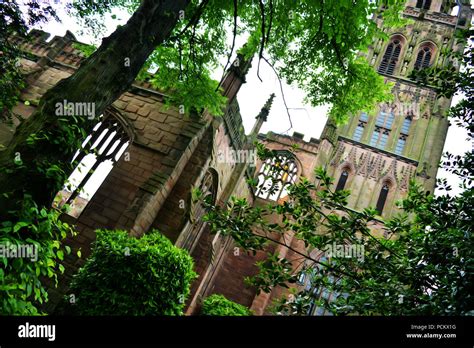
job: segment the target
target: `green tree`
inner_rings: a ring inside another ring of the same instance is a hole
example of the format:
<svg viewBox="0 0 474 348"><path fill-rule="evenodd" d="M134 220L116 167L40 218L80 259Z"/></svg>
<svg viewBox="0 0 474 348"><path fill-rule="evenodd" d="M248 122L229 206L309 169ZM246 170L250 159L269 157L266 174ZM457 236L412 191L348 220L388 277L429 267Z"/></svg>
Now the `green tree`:
<svg viewBox="0 0 474 348"><path fill-rule="evenodd" d="M59 263L64 259L64 255L69 253L71 249L62 247L60 241L67 236L74 233L71 227L59 219L61 211L44 207L39 207L32 199L31 195L25 194L22 201L15 212L16 216L13 221L0 219L0 246L2 253L0 260L0 314L28 315L39 314L36 306L48 300L48 295L43 283L48 277L54 285L57 281L57 275L64 271L64 267ZM22 53L14 43L12 35L26 40L28 27L38 23L47 21L53 18L58 20L53 8L47 4L30 2L26 3L23 15L16 1L0 2L0 122L10 123L13 117L11 109L17 104L20 90L24 87L23 76L19 62ZM27 258L16 257L21 250L28 251ZM15 158L15 165L22 166L21 158Z"/></svg>

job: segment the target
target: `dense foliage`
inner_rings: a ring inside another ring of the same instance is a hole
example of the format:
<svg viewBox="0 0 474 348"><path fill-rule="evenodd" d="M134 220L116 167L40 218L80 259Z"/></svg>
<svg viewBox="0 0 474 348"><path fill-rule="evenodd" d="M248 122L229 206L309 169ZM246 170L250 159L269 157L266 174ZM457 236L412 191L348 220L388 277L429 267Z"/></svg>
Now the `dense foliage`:
<svg viewBox="0 0 474 348"><path fill-rule="evenodd" d="M218 83L210 79L211 72L220 66L220 61L230 58L235 51L235 36L248 37L246 49L247 57L258 54L258 64L270 64L281 78L305 91L308 102L313 105L332 104L331 114L339 123L352 113L372 109L377 102L386 101L389 97L390 86L386 85L365 59L358 57L357 52L366 50L376 37L385 35L370 18L378 12L381 4L387 5L382 14L390 26L403 24L399 14L405 2L400 0L377 1L329 1L323 2L310 0L298 1L211 0L192 1L186 9L172 36L149 57L144 69L153 68L157 73L150 81L169 94L172 103L185 106L185 110L195 110L201 113L206 107L213 115L219 115L225 100L219 94ZM118 24L124 13L133 13L140 1L106 1L99 3L82 0L73 3L69 8L72 15L83 24L85 29L97 37L103 35L105 28L103 22L105 18L115 20Z"/></svg>
<svg viewBox="0 0 474 348"><path fill-rule="evenodd" d="M246 307L244 306L229 300L222 295L217 294L213 294L205 299L202 306L201 313L202 315L211 316L247 316L252 315L251 311Z"/></svg>
<svg viewBox="0 0 474 348"><path fill-rule="evenodd" d="M247 250L264 250L267 243L277 243L289 248L301 255L304 261L302 268L297 271L292 267L291 260L272 254L264 261L258 263L260 273L249 280L250 284L267 293L275 286L287 287L297 282L303 272L310 281L309 287L282 299L275 308L278 313L305 315L313 301L319 306L327 308L334 314L427 315L464 315L472 313L473 263L472 216L470 212L473 204L472 189L456 198L427 196L418 185L412 184L408 198L401 203L404 213L385 222L386 238L372 235L369 225L377 222L376 211L372 209L356 212L346 207L349 191L334 191L331 178L322 170L317 170L316 179L324 189L313 196L316 186L305 178L291 187L288 202L259 208L251 207L246 200L233 198L226 210L212 207L207 219L214 230L233 237L239 246ZM326 251L328 245L343 245L347 244L363 246L362 253L359 257L332 257L326 260L316 256L315 250ZM296 237L304 242L307 248L305 252L299 251L284 243L281 237L288 231L294 232ZM314 298L323 289L334 293L337 299L330 302ZM281 223L267 223L271 215L281 216Z"/></svg>
<svg viewBox="0 0 474 348"><path fill-rule="evenodd" d="M139 238L129 236L127 232L118 230L114 231L101 230L97 232L97 240L94 244L91 256L72 281L71 290L75 300L72 306L73 311L80 315L181 315L190 289L190 284L196 275L193 270L193 261L186 251L177 248L165 237L157 231L152 231Z"/></svg>
<svg viewBox="0 0 474 348"><path fill-rule="evenodd" d="M0 274L0 315L34 315L39 313L37 306L48 300L47 288L43 284L44 278L51 278L56 285L58 274L64 272L64 266L60 264L66 254L72 252L68 246L64 247L60 241L68 236L74 235L73 228L59 219L61 211L54 209L38 208L30 197L25 196L22 208L18 213L19 221L4 221L0 223L0 247L2 251L0 258L1 263ZM21 254L21 250L29 250L30 254Z"/></svg>
<svg viewBox="0 0 474 348"><path fill-rule="evenodd" d="M57 283L57 275L64 271L64 267L60 264L65 254L70 253L70 249L61 245L61 240L74 233L71 227L59 219L61 211L47 207L38 206L27 192L21 199L21 203L13 213L14 219L0 221L0 245L2 249L0 275L0 313L4 315L30 315L39 314L38 305L48 300L48 295L43 283L45 278L51 278L53 284ZM50 5L36 2L29 2L23 5L24 9L22 13L18 1L0 2L0 122L11 123L14 117L12 109L18 102L20 90L24 87L24 80L20 65L21 52L12 39L12 35L25 39L28 28L35 24L47 21L53 18L58 19L54 10ZM25 165L18 153L13 160L15 166L19 168ZM22 257L21 252L28 250L34 253L29 257ZM7 193L2 194L7 197Z"/></svg>

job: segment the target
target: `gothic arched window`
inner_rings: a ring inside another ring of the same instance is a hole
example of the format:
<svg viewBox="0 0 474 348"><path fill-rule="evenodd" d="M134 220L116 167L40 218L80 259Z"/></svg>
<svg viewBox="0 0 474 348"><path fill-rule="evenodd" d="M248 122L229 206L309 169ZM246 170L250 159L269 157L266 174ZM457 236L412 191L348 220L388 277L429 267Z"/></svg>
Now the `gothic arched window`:
<svg viewBox="0 0 474 348"><path fill-rule="evenodd" d="M378 72L383 74L392 75L398 61L400 54L402 45L400 39L394 39L389 43L387 47L381 63L379 67Z"/></svg>
<svg viewBox="0 0 474 348"><path fill-rule="evenodd" d="M113 165L118 161L128 146L130 138L120 121L111 112L106 112L100 119L89 136L84 141L79 149L74 156L71 162L76 162L78 164L68 179L62 191L58 192L55 199L55 204L61 206L68 203L71 207L70 215L78 217L112 169Z"/></svg>
<svg viewBox="0 0 474 348"><path fill-rule="evenodd" d="M417 6L417 8L429 10L431 5L431 0L417 0L416 8Z"/></svg>
<svg viewBox="0 0 474 348"><path fill-rule="evenodd" d="M350 173L346 170L343 170L341 174L338 182L336 187L336 191L343 190L346 184L349 174Z"/></svg>
<svg viewBox="0 0 474 348"><path fill-rule="evenodd" d="M432 52L430 48L426 46L424 46L419 50L415 63L414 67L419 70L423 68L429 67L431 62Z"/></svg>
<svg viewBox="0 0 474 348"><path fill-rule="evenodd" d="M386 202L390 188L391 187L387 184L383 184L383 185L380 192L378 200L377 199L376 209L379 215L381 215L383 211L384 206Z"/></svg>
<svg viewBox="0 0 474 348"><path fill-rule="evenodd" d="M258 183L256 195L262 198L276 201L283 197L287 196L288 192L287 193L288 186L295 183L298 169L294 158L292 154L286 151L279 151L276 157L270 158L263 163L258 176Z"/></svg>
<svg viewBox="0 0 474 348"><path fill-rule="evenodd" d="M335 284L340 284L341 279L331 274L327 275L327 281L333 285L329 286L323 285L317 281L317 274L322 271L324 266L320 264L329 262L327 255L321 254L318 259L319 263L310 268L306 268L307 279L305 283L305 291L311 294L311 299L307 314L311 316L333 316L332 312L328 310L325 306L321 306L320 301L329 303L336 301L341 296L346 298L350 295L347 293L340 293L334 290Z"/></svg>

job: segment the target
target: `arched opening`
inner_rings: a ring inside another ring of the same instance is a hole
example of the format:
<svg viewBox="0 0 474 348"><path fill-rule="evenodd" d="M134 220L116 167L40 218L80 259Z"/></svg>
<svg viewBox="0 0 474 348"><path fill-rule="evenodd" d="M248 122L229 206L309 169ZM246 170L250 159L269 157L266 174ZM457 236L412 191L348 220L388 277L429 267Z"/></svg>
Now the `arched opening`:
<svg viewBox="0 0 474 348"><path fill-rule="evenodd" d="M304 287L304 291L311 296L310 304L309 305L307 315L312 316L333 316L332 312L320 305L320 301L325 302L332 302L337 300L341 296L347 298L348 294L346 293L340 293L333 288L342 280L331 273L327 277L328 284L326 283L322 285L320 281L316 281L318 274L323 271L324 267L321 263L329 263L329 256L322 252L317 258L319 263L307 266L301 272L304 276L300 276L300 285Z"/></svg>
<svg viewBox="0 0 474 348"><path fill-rule="evenodd" d="M208 223L203 220L203 217L206 213L205 203L212 204L216 204L218 185L218 174L214 169L210 168L204 176L198 188L200 194L200 198L192 202L190 213L189 220L185 227L181 233L176 245L188 251L194 261L194 270L198 274L198 278L192 283L187 308L187 313L191 315L199 306L199 298L206 294L209 285L218 260L224 249L226 239L218 233L212 234Z"/></svg>
<svg viewBox="0 0 474 348"><path fill-rule="evenodd" d="M388 195L390 190L390 186L388 183L384 183L380 191L376 206L376 209L379 215L383 215L382 214Z"/></svg>
<svg viewBox="0 0 474 348"><path fill-rule="evenodd" d="M207 223L203 221L202 217L206 214L205 203L211 204L215 204L217 196L217 192L218 174L213 169L209 169L204 176L198 188L201 198L194 202L191 202L191 207L189 213L189 220L181 233L177 243L178 246L192 253L198 240L205 229Z"/></svg>
<svg viewBox="0 0 474 348"><path fill-rule="evenodd" d="M349 171L346 169L344 169L341 173L336 187L336 191L342 190L344 189L347 182L348 176L349 178Z"/></svg>
<svg viewBox="0 0 474 348"><path fill-rule="evenodd" d="M130 137L121 121L116 116L113 112L107 111L100 118L99 122L96 124L91 133L83 142L80 149L78 149L71 162L78 163L66 182L62 190L57 193L53 204L57 206L62 206L66 204L70 205L70 210L68 214L76 218L80 215L100 186L111 171L114 165L120 158L130 143Z"/></svg>
<svg viewBox="0 0 474 348"><path fill-rule="evenodd" d="M287 151L278 151L277 156L266 160L261 167L258 176L258 182L256 195L261 198L276 201L288 195L288 186L296 182L298 168L293 155Z"/></svg>
<svg viewBox="0 0 474 348"><path fill-rule="evenodd" d="M448 13L452 16L457 16L459 12L459 5L454 6L451 10L448 11L451 13Z"/></svg>
<svg viewBox="0 0 474 348"><path fill-rule="evenodd" d="M397 36L391 40L386 49L378 70L378 72L389 75L393 75L396 66L399 59L402 47L402 39Z"/></svg>

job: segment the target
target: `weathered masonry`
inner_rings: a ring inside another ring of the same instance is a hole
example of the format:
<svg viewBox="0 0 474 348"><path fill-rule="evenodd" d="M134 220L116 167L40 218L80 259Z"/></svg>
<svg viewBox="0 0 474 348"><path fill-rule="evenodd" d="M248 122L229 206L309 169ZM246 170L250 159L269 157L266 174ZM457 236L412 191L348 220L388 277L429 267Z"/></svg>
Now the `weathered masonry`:
<svg viewBox="0 0 474 348"><path fill-rule="evenodd" d="M136 81L104 114L97 117L97 124L76 155L87 170L74 174L74 187L59 193L56 204L71 203L75 209L65 219L75 225L79 235L67 242L75 249L82 248L83 259L68 256L65 262L67 272L58 289L51 290L48 310L52 310L66 290L70 279L87 257L97 228L124 229L137 237L156 227L178 246L187 249L193 257L199 277L193 284L186 314L197 313L201 299L213 293L219 293L254 310L258 314L268 314L268 307L274 299L285 294L285 289L276 288L270 293L257 295L255 289L244 285L244 277L257 273L255 262L264 259L266 253L260 252L254 256L235 252L233 241L218 234L211 234L208 225L202 221L204 208L191 200L192 189L197 187L219 205L225 205L232 195L243 197L257 205L286 198L286 186L304 176L312 180L315 167L324 166L335 179L335 189L350 189L349 207L356 210L371 206L376 207L382 217L389 217L397 212L396 201L406 195L409 179L414 178L423 183L427 191L433 192L436 175L448 127L448 121L445 116L452 100L437 97L435 90L417 85L410 77L411 71L429 66L443 66L455 64L447 56L450 51L462 51L463 47L454 40L454 33L470 24L471 10L467 1L463 1L456 15L451 15L451 1L409 0L403 14L413 21L406 28L384 29L390 40L375 42L365 54L373 66L388 81L394 82L395 102L379 106L376 114L356 114L342 128L327 123L320 139L303 140L303 134L295 133L291 136L257 134L269 113L273 96L263 102L251 134L245 136L236 96L245 79L251 63L242 59L227 72L222 86L228 101L223 118L216 118L206 113L198 117L188 117L180 113L178 108L164 106L164 95L145 82ZM25 53L21 62L28 84L22 93L20 102L13 110L19 117L28 118L35 109L36 103L47 90L76 70L85 56L76 48L76 39L70 32L47 42L48 34L34 29L26 42L19 42ZM270 195L260 190L254 191L247 183L247 179L262 178L267 166L259 160L253 168L250 161L228 161L228 152L243 154L252 149L252 141L255 137L277 152L282 170L277 180L263 185L277 185L276 194ZM0 144L7 145L19 121L15 118L13 126L0 125ZM271 245L268 249L292 259L291 251ZM296 249L303 247L289 233L282 238ZM84 149L97 149L96 155L88 155ZM288 152L288 148L295 144L299 145L294 153ZM313 308L310 314L325 314L317 308ZM378 25L383 28L383 20L376 18ZM94 177L100 171L103 178ZM321 291L321 296L332 296Z"/></svg>

